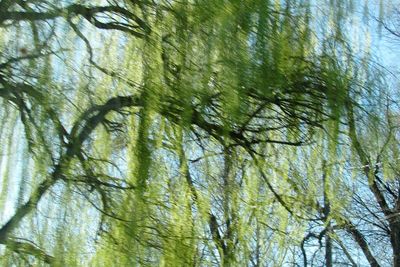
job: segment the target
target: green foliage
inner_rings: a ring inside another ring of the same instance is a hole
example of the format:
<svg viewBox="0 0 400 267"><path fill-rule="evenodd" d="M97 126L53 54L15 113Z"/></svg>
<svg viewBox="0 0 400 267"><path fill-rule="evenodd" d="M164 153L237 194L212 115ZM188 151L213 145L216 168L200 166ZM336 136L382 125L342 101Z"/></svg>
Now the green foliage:
<svg viewBox="0 0 400 267"><path fill-rule="evenodd" d="M359 12L354 1L319 1L316 8L314 1L291 0L235 1L121 1L117 4L112 1L42 1L0 1L0 57L0 138L0 161L2 225L0 229L1 264L5 266L241 266L287 266L307 261L307 255L314 253L317 262L323 258L310 240L341 240L352 223L346 216L353 202L352 189L363 175L373 175L348 165L373 164L368 160L374 152L386 162L398 157L393 119L386 116L380 96L383 81L371 64L369 51L365 53L351 49L359 45L347 32L349 21ZM375 142L355 126L354 116L368 113L365 125L386 137ZM397 167L384 164L383 174L396 180ZM383 129L379 130L382 117L388 120ZM373 110L366 101L380 108ZM352 254L342 250L338 255Z"/></svg>

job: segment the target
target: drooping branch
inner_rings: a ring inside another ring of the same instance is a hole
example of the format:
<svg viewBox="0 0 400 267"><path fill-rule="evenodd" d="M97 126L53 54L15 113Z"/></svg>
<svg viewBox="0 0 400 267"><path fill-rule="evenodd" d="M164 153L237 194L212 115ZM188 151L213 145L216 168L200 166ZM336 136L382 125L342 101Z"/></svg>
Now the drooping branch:
<svg viewBox="0 0 400 267"><path fill-rule="evenodd" d="M7 242L2 244L6 245L9 249L10 249L17 253L21 253L30 255L35 257L50 265L54 263L55 259L54 257L46 253L46 252L31 241L19 238L11 237L7 240Z"/></svg>
<svg viewBox="0 0 400 267"><path fill-rule="evenodd" d="M347 220L345 224L345 227L346 231L350 233L355 241L359 246L363 252L368 261L371 266L372 267L380 267L380 266L376 259L373 255L370 249L368 244L365 239L363 235L351 222Z"/></svg>
<svg viewBox="0 0 400 267"><path fill-rule="evenodd" d="M68 17L79 15L83 17L97 28L109 30L119 30L133 35L137 37L142 38L148 33L150 32L150 27L141 19L136 15L126 9L116 5L108 6L99 6L89 7L78 4L72 4L72 5L62 8L50 10L46 12L26 11L9 11L5 9L0 11L0 24L7 20L18 21L37 21L52 20L57 18ZM109 13L123 16L125 19L134 21L137 25L132 25L124 23L114 22L102 22L95 16L101 13ZM136 28L140 28L144 33L138 32Z"/></svg>
<svg viewBox="0 0 400 267"><path fill-rule="evenodd" d="M105 120L107 114L113 111L118 112L127 107L138 106L142 106L141 100L139 96L118 96L109 99L105 104L93 106L86 111L82 115L76 122L69 135L69 140L65 154L60 160L53 173L34 191L29 199L25 204L18 208L15 214L0 230L0 241L5 241L7 237L19 224L24 217L37 207L38 203L42 197L47 191L63 174L62 168L80 151L81 147L97 126ZM243 144L248 144L249 142L242 134L235 131L226 131L223 127L213 123L207 122L198 112L194 110L191 123L203 129L211 135L216 137L227 133L229 137ZM37 98L41 97L40 91L30 90L33 88L25 84L13 88L22 90L26 93ZM173 120L179 119L176 114L169 110L170 105L166 105L161 109L161 113ZM290 209L277 193L273 191L278 200L291 213ZM281 143L281 142L273 140L266 140L266 142ZM298 143L292 143L282 142L286 144L299 145ZM271 190L273 188L269 185Z"/></svg>
<svg viewBox="0 0 400 267"><path fill-rule="evenodd" d="M209 229L213 240L217 248L222 260L228 253L227 246L219 229L217 218L211 210L208 210L206 213L208 217L207 220ZM201 209L201 204L199 203L200 199L192 177L190 171L185 154L182 147L180 147L180 164L182 165L185 172L184 175L187 185L191 193L192 198L198 209Z"/></svg>
<svg viewBox="0 0 400 267"><path fill-rule="evenodd" d="M67 151L61 157L58 164L54 168L53 172L34 190L26 203L19 207L17 209L13 216L0 228L0 243L7 243L10 235L14 229L18 227L23 219L34 210L36 209L41 199L56 182L64 177L64 169L74 157L80 151L82 143L87 139L96 127L105 117L110 111L119 111L122 107L131 106L135 104L134 100L138 98L130 97L117 97L111 99L104 104L92 108L85 112L80 121L77 122L73 128L70 140L69 141ZM82 129L78 132L78 128Z"/></svg>
<svg viewBox="0 0 400 267"><path fill-rule="evenodd" d="M46 178L37 188L37 189L32 192L30 197L28 201L17 209L13 216L0 228L0 243L5 244L8 242L8 238L12 231L17 228L23 219L31 212L35 210L40 200L49 189L55 184L57 180L50 178ZM59 171L55 170L54 175L56 176Z"/></svg>
<svg viewBox="0 0 400 267"><path fill-rule="evenodd" d="M361 164L363 164L363 168L364 174L368 179L369 187L381 209L384 215L388 218L392 216L392 212L386 200L377 183L376 175L372 167L372 163L363 149L361 144L357 136L354 114L353 106L350 102L346 104L347 110L347 115L349 127L349 136L351 140L353 146L360 160Z"/></svg>

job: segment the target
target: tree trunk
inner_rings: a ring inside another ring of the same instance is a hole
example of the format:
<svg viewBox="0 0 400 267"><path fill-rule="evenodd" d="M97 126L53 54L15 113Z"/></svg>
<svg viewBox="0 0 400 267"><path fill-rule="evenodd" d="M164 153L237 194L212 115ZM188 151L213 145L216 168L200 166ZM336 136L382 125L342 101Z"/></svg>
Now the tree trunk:
<svg viewBox="0 0 400 267"><path fill-rule="evenodd" d="M391 223L390 225L391 233L390 235L391 243L393 251L393 267L400 267L400 221L397 221L397 217L396 219L395 217L396 222Z"/></svg>

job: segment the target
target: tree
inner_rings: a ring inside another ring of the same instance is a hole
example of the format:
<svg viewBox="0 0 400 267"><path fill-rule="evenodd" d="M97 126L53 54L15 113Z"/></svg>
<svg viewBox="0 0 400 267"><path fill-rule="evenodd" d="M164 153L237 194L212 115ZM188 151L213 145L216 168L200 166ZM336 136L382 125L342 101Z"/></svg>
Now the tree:
<svg viewBox="0 0 400 267"><path fill-rule="evenodd" d="M338 241L349 262L355 262L340 238L335 237L336 228L344 229L352 235L372 265L355 225L345 219L342 212L346 203L334 199L332 176L335 171L320 160L322 156L337 161L345 119L355 152L363 164L367 163L359 147L353 109L363 103L358 97L377 89L364 81L369 69L363 66L349 47L350 41L342 30L351 11L351 3L347 1L331 1L316 8L306 1L138 1L4 1L0 1L0 25L2 40L0 84L2 131L2 208L8 212L4 214L0 231L0 243L6 246L1 264L8 265L48 264L58 266L113 266L150 265L183 266L221 265L225 266L250 265L256 266L294 264L304 259L304 266L311 250L305 246L314 233L302 237L315 221L324 228L317 238L326 238L325 264L333 264L333 240ZM301 165L309 155L322 165L321 170L311 173L312 163ZM317 25L326 25L328 30L320 31ZM317 16L320 11L328 13L325 17Z"/></svg>

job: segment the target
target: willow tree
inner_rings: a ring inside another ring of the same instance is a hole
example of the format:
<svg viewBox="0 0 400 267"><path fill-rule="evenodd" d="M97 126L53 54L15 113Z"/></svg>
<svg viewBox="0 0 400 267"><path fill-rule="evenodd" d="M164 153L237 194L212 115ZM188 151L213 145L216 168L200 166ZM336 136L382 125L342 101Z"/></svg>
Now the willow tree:
<svg viewBox="0 0 400 267"><path fill-rule="evenodd" d="M341 215L343 202L333 198L333 182L326 178L336 172L328 167L313 171L313 164L300 165L308 159L335 158L347 107L352 106L370 87L358 80L357 72L363 72L349 45L351 41L343 30L354 8L351 1L328 1L317 8L306 1L119 1L0 1L1 56L0 77L2 155L1 160L2 191L0 204L3 210L0 243L4 245L2 265L107 266L216 266L268 265L281 266L307 260L304 235L318 214L323 213L322 226L329 226L331 220L341 221L343 227L348 226ZM325 200L325 210L317 203L322 196ZM332 262L327 244L326 263ZM328 245L333 232L326 235ZM337 200L336 208L329 208Z"/></svg>

